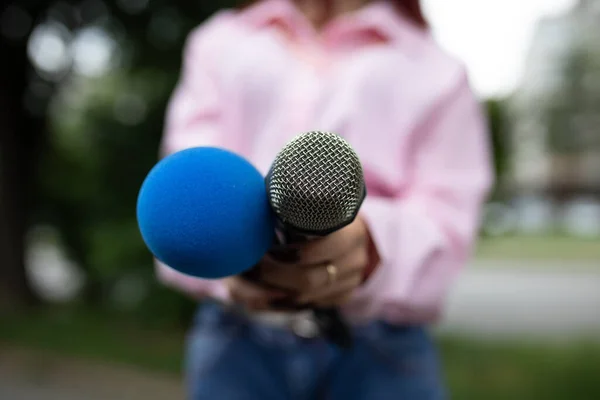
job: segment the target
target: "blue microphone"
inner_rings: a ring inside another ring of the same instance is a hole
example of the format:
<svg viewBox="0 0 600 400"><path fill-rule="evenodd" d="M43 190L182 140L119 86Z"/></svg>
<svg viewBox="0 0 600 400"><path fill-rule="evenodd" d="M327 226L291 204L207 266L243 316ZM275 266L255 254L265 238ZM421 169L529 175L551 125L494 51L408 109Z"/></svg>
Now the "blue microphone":
<svg viewBox="0 0 600 400"><path fill-rule="evenodd" d="M150 171L140 190L137 206L138 225L145 244L157 259L175 270L194 277L214 279L241 274L249 270L258 263L272 246L275 240L275 219L270 206L263 176L249 161L230 151L212 147L196 147L177 152L163 159Z"/></svg>

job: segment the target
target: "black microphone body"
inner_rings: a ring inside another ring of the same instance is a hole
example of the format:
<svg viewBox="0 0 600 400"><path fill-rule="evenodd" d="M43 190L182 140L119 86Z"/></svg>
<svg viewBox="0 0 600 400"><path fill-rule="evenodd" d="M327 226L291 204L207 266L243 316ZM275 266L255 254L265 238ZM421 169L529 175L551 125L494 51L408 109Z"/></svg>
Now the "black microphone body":
<svg viewBox="0 0 600 400"><path fill-rule="evenodd" d="M353 222L366 195L362 166L355 152L343 138L332 133L316 131L305 133L296 137L281 150L273 164L265 180L269 201L277 219L277 235L278 244L285 245L297 244L329 235ZM336 308L323 308L308 306L298 307L283 301L275 304L287 309L311 309L322 333L327 339L344 348L350 347L352 343L351 329Z"/></svg>
<svg viewBox="0 0 600 400"><path fill-rule="evenodd" d="M338 345L343 348L348 348L352 346L352 341L351 328L344 320L338 309L334 307L315 307L311 305L297 305L284 299L272 303L272 307L287 310L297 310L299 311L308 309L313 311L314 316L321 332L326 339ZM308 241L317 239L319 236L305 235L293 231L295 230L285 227L280 222L276 228L277 234L277 245L287 245L300 244Z"/></svg>

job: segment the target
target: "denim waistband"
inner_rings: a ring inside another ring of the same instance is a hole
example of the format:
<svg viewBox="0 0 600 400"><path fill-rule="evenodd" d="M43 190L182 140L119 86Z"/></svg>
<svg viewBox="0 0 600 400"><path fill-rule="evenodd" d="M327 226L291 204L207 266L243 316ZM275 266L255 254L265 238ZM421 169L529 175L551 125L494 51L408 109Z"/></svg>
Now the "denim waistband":
<svg viewBox="0 0 600 400"><path fill-rule="evenodd" d="M244 331L265 341L282 345L293 345L299 342L325 340L321 337L309 338L300 336L291 330L278 326L274 326L256 321L246 315L241 311L232 306L210 301L201 304L195 316L193 332L217 332L221 334L227 334ZM390 325L382 321L373 321L366 324L352 327L353 335L357 338L378 340L391 334L414 333L415 330L423 330L422 326L402 325Z"/></svg>

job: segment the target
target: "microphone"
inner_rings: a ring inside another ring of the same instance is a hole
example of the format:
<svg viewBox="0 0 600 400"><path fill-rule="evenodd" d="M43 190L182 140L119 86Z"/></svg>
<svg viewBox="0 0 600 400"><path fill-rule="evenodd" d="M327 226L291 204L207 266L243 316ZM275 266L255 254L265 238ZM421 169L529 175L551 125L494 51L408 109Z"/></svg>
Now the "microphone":
<svg viewBox="0 0 600 400"><path fill-rule="evenodd" d="M301 242L329 234L353 221L366 194L361 164L356 154L346 141L335 134L323 132L309 132L296 137L279 152L266 178L250 163L239 155L224 149L212 147L199 147L182 150L163 159L149 172L140 189L137 205L137 219L141 235L150 252L160 261L183 274L204 279L217 279L240 274L251 279L254 268L275 243L288 244ZM314 313L321 330L327 338L345 347L351 344L350 330L336 310L316 308Z"/></svg>
<svg viewBox="0 0 600 400"><path fill-rule="evenodd" d="M263 175L251 164L239 155L223 149L211 147L196 147L177 152L161 160L149 173L143 183L137 200L137 219L142 238L153 255L166 265L187 275L201 278L214 279L241 274L255 266L272 246L275 239L275 221L265 190Z"/></svg>
<svg viewBox="0 0 600 400"><path fill-rule="evenodd" d="M266 182L269 202L276 217L277 236L280 243L287 244L302 242L330 234L353 222L366 195L363 170L358 156L349 143L340 136L329 132L313 131L297 135L279 152L267 175ZM314 315L324 335L343 347L349 347L352 342L350 330L336 308L314 308Z"/></svg>

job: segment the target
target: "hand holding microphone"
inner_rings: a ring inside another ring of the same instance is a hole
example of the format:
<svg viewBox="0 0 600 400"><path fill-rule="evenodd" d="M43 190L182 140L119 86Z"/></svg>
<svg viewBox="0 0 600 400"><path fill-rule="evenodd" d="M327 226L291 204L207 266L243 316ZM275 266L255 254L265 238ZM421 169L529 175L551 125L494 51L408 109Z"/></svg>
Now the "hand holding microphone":
<svg viewBox="0 0 600 400"><path fill-rule="evenodd" d="M265 181L258 171L246 159L226 150L208 147L193 148L176 153L164 159L150 172L141 188L137 208L138 223L145 243L158 260L183 274L208 279L226 278L234 299L254 303L259 308L266 302L291 294L313 311L326 336L345 347L351 342L349 330L335 307L322 307L314 303L337 305L360 283L358 277L364 266L366 228L357 215L366 194L362 167L356 154L347 142L335 134L324 132L308 132L293 139L278 154ZM265 255L275 244L300 247L300 261L287 272L276 272L278 264ZM326 271L329 287L317 281ZM280 287L262 288L261 282L270 281ZM297 279L311 284L297 285L287 279ZM250 278L255 282L242 282L237 275Z"/></svg>
<svg viewBox="0 0 600 400"><path fill-rule="evenodd" d="M301 305L312 304L322 307L333 307L342 305L349 300L355 289L361 285L364 277L364 273L369 261L368 242L368 232L364 222L359 216L351 224L325 237L290 248L295 252L295 259L289 259L285 262L278 261L272 256L266 256L259 266L259 275L262 281L272 286L289 290L292 294L286 297L292 302ZM285 296L279 294L275 299Z"/></svg>
<svg viewBox="0 0 600 400"><path fill-rule="evenodd" d="M367 265L360 260L366 248L360 241L366 237L366 228L360 219L353 225L366 194L362 165L355 151L342 137L329 132L313 131L296 136L279 152L267 176L266 181L269 202L276 217L277 236L279 243L305 246L313 250L304 255L309 261L324 264L330 281L337 278L339 267L331 261L342 262L345 270L358 271ZM314 292L304 293L300 300L308 303L306 308L311 309L324 337L343 347L348 347L352 344L351 330L335 306L319 306L305 299L316 298L322 302L333 302L341 296L345 297L359 284L357 274L351 272L344 283L348 291L336 287L330 288L320 287ZM360 248L354 254L349 250L352 244ZM338 239L338 247L333 245ZM313 271L313 276L319 274Z"/></svg>
<svg viewBox="0 0 600 400"><path fill-rule="evenodd" d="M369 263L368 244L368 233L364 221L359 217L350 225L323 238L297 245L283 246L279 251L273 249L263 258L255 269L257 281L251 282L238 276L227 278L226 283L233 300L250 310L260 311L285 308L273 306L282 302L299 306L311 304L322 307L334 307L344 305L351 297L354 291L363 282L365 269ZM284 254L283 258L278 256Z"/></svg>

